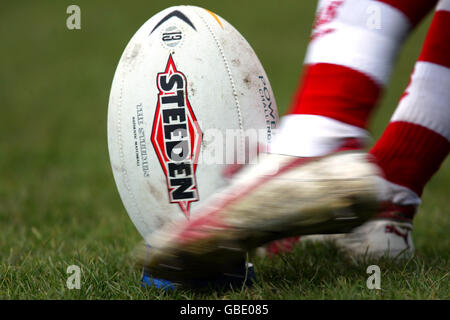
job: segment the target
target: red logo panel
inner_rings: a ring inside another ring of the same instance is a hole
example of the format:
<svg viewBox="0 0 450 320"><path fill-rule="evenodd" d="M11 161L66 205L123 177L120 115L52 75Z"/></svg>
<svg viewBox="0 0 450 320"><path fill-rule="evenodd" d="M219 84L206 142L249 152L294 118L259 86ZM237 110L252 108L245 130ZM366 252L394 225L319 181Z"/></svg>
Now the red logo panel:
<svg viewBox="0 0 450 320"><path fill-rule="evenodd" d="M164 72L157 74L157 85L159 90L158 99L151 136L151 140L166 178L170 203L177 203L187 218L189 218L190 203L199 200L195 174L197 167L197 161L201 145L202 133L188 99L187 83L185 75L177 70L173 59L170 55Z"/></svg>

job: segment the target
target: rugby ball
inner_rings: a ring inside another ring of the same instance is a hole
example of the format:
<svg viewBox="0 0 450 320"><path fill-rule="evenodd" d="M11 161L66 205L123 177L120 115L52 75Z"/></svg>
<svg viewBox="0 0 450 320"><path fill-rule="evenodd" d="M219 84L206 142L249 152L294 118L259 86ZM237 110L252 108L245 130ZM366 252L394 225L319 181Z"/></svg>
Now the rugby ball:
<svg viewBox="0 0 450 320"><path fill-rule="evenodd" d="M257 134L259 144L270 145L273 133L278 123L278 117L275 99L266 74L254 51L240 33L221 17L203 8L192 6L175 6L161 11L146 21L130 40L119 61L112 84L108 110L108 145L111 165L115 181L123 203L131 219L142 236L146 238L165 223L179 219L189 219L198 205L227 183L222 173L225 166L236 160L236 153L245 153L256 144L248 142L248 135Z"/></svg>

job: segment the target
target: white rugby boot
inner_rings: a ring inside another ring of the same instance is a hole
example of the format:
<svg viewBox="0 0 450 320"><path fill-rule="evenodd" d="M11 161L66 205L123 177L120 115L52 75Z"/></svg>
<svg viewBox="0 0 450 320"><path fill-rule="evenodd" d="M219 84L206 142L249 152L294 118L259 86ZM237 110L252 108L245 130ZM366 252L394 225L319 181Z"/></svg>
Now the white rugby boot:
<svg viewBox="0 0 450 320"><path fill-rule="evenodd" d="M382 213L360 226L356 228L350 233L336 237L335 242L337 246L351 256L357 258L376 258L387 257L395 259L409 259L414 253L414 245L412 239L412 232L413 228L412 219L415 210L415 206L400 206L391 205L383 209Z"/></svg>
<svg viewBox="0 0 450 320"><path fill-rule="evenodd" d="M380 170L371 160L371 156L364 152L344 151L321 157L302 158L277 154L261 154L258 164L246 167L232 179L230 185L207 201L190 220L166 226L145 241L151 246L142 246L137 257L139 265L145 267L153 276L181 282L184 280L213 275L224 271L235 262L240 260L249 251L271 241L297 235L347 232L360 225L377 212L381 190Z"/></svg>
<svg viewBox="0 0 450 320"><path fill-rule="evenodd" d="M378 259L384 257L401 260L408 259L414 254L414 246L412 238L413 225L412 220L416 210L416 205L404 206L389 204L384 204L380 209L380 213L376 215L368 221L352 230L349 234L324 234L310 235L297 238L295 242L332 242L347 255L357 260L366 258L373 259ZM290 243L285 240L279 241L272 243L264 248L266 250L258 250L259 256L273 255L285 252L291 251L293 246L292 241L296 239L291 238Z"/></svg>

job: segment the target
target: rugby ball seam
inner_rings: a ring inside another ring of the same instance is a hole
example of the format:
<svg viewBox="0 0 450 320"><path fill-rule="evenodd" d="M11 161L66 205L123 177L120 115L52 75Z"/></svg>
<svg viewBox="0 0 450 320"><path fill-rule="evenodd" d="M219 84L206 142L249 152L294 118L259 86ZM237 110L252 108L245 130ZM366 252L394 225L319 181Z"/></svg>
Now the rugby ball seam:
<svg viewBox="0 0 450 320"><path fill-rule="evenodd" d="M223 49L220 43L210 25L204 18L202 15L197 12L195 12L203 22L207 28L211 35L219 51L224 63L233 92L233 96L235 101L237 114L238 118L241 141L241 148L244 148L245 144L244 137L243 121L242 118L240 102L239 103L238 95L232 73L228 62ZM199 9L204 10L204 9L196 7Z"/></svg>
<svg viewBox="0 0 450 320"><path fill-rule="evenodd" d="M122 132L121 115L123 104L123 92L125 77L122 72L120 82L120 92L117 110L117 135L119 147L119 152L121 168L123 175L123 180L127 191L131 198L133 204L136 210L139 221L148 228L148 226L143 216L139 206L135 195L132 191L130 185L130 181L126 166L125 158L123 148L124 144L123 143Z"/></svg>

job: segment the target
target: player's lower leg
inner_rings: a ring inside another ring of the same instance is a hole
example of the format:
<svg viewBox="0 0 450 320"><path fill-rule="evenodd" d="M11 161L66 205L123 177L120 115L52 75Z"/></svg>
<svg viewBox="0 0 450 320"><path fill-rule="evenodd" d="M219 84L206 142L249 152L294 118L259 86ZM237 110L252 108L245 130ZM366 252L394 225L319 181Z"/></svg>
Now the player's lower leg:
<svg viewBox="0 0 450 320"><path fill-rule="evenodd" d="M426 184L442 163L450 150L450 105L450 94L448 90L450 86L450 39L447 31L450 27L450 1L446 0L439 2L424 44L422 51L416 64L409 85L401 99L399 105L381 138L370 151L374 156L384 173L386 193L384 207L376 217L364 225L356 229L349 235L333 237L340 248L354 256L371 256L410 257L414 250L412 238L413 218L421 201L421 195Z"/></svg>
<svg viewBox="0 0 450 320"><path fill-rule="evenodd" d="M312 39L308 51L303 80L295 97L291 113L282 120L281 134L273 149L274 151L301 156L314 156L328 153L344 139L353 138L360 142L361 148L369 134L366 130L368 119L386 83L396 53L402 41L408 33L437 2L412 1L406 5L400 1L378 1L377 9L383 12L383 19L389 17L390 25L378 30L365 27L358 15L352 16L349 12L366 12L375 3L366 1L323 1L319 7ZM392 218L389 224L382 223L388 221L385 216L406 211L414 211L414 207L406 210L388 199L390 209L382 210L377 221L359 229L359 234L366 234L374 239L360 239L361 247L366 249L362 242L374 242L382 237L376 251L382 251L390 244L397 243L396 248L413 248L411 238L406 243L400 235L411 233L412 227L404 225L404 220L392 225ZM292 241L285 241L286 247L282 242L268 247L269 253L279 252L292 247ZM391 194L395 194L397 198L409 192L401 188L390 188ZM349 36L350 32L354 33L357 27L360 37ZM356 253L358 245L358 241L351 241ZM413 212L407 218L412 220ZM390 250L396 254L399 250ZM347 46L345 41L351 41Z"/></svg>

